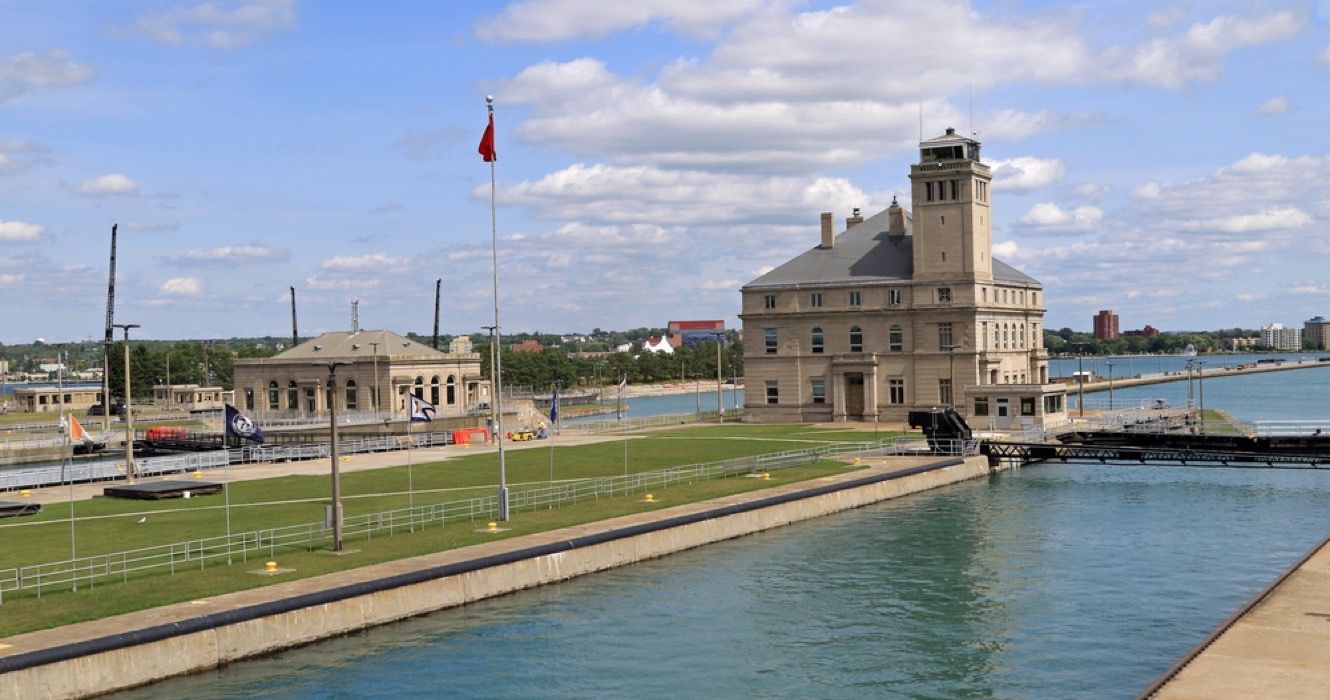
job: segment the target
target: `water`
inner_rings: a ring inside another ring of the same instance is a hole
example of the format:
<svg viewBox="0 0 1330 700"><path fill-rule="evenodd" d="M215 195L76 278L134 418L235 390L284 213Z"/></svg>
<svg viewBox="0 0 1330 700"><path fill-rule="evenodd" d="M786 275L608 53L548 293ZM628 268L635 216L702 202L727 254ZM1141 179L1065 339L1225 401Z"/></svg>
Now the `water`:
<svg viewBox="0 0 1330 700"><path fill-rule="evenodd" d="M441 613L123 694L122 698L350 698L354 697L565 698L1111 698L1132 696L1324 535L1330 474L1290 471L1048 465L966 483Z"/></svg>
<svg viewBox="0 0 1330 700"><path fill-rule="evenodd" d="M1322 355L1330 357L1330 353L1278 353L1240 354L1234 353L1193 356L1175 355L1134 355L1112 356L1058 357L1049 359L1049 372L1051 377L1073 377L1075 372L1083 370L1105 378L1111 373L1108 364L1112 363L1112 374L1117 378L1167 372L1184 372L1188 362L1202 362L1207 369L1256 362L1260 360L1281 359L1296 363L1300 358L1307 362L1313 362Z"/></svg>
<svg viewBox="0 0 1330 700"><path fill-rule="evenodd" d="M703 412L714 412L717 406L716 399L717 392L713 390L661 396L634 397L625 400L628 407L624 414L625 417L641 417L663 415L692 413L699 410ZM722 403L726 411L743 407L744 389L726 388L722 390ZM613 412L560 421L566 425L571 425L583 422L614 419L617 415Z"/></svg>

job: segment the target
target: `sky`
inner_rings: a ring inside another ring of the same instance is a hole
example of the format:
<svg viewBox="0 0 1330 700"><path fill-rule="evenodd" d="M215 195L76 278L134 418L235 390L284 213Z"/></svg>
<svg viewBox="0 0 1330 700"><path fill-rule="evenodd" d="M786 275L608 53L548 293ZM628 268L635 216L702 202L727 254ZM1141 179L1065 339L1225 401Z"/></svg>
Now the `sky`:
<svg viewBox="0 0 1330 700"><path fill-rule="evenodd" d="M492 232L497 232L501 323L505 332L567 333L663 326L671 319L721 318L736 326L741 286L819 242L819 212L873 214L905 194L919 142L953 127L978 139L993 173L993 254L1044 283L1048 328L1088 330L1097 309L1114 309L1126 329L1198 330L1301 322L1330 312L1330 2L1047 2L696 0L456 2L244 0L6 0L0 7L0 343L97 339L103 336L110 228L119 224L115 322L141 324L134 337L165 339L290 335L289 287L296 287L301 336L349 328L355 300L361 328L430 333L436 280L442 280L441 332L474 333L493 323ZM487 118L485 95L493 95L496 129L494 229L491 218L491 168L476 152Z"/></svg>

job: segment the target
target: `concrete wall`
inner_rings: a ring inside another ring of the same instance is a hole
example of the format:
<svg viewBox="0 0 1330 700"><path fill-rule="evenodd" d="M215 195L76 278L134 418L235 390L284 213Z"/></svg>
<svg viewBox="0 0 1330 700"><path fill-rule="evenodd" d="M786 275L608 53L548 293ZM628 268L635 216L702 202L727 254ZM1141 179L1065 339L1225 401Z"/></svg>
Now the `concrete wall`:
<svg viewBox="0 0 1330 700"><path fill-rule="evenodd" d="M675 527L625 536L594 544L350 597L229 624L200 623L198 617L167 623L151 611L138 614L161 630L169 627L166 638L10 671L0 676L0 698L79 698L149 683L163 678L204 670L238 660L490 597L660 556L989 474L985 457L974 457L957 464L897 478L888 477L868 483L847 482L845 489L823 484L803 487L800 498L756 509L709 517L760 497L748 494L627 517L555 533L543 533L492 544L517 549L536 541L556 542L597 530L603 538L606 524L618 523L625 532L637 532L682 511L707 518ZM150 630L143 628L84 642L89 650L108 637L132 640ZM68 639L51 633L52 646L70 644ZM232 608L229 613L243 613L245 608ZM0 656L0 672L6 668Z"/></svg>

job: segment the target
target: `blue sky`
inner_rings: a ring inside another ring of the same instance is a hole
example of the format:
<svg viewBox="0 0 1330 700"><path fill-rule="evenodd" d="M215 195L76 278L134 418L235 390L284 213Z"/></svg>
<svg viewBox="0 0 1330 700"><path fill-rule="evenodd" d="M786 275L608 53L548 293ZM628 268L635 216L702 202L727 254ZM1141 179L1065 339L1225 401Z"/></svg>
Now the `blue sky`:
<svg viewBox="0 0 1330 700"><path fill-rule="evenodd" d="M110 225L120 224L116 317L152 339L289 334L288 286L297 288L302 335L350 327L350 301L358 299L361 327L429 332L435 279L443 279L442 330L468 334L491 322L489 168L475 152L486 118L484 95L496 96L500 298L505 330L556 332L663 325L674 318L737 318L740 286L817 242L819 212L877 211L906 190L920 132L976 131L994 171L994 253L1045 283L1049 327L1087 328L1096 309L1115 308L1124 328L1201 329L1300 322L1330 311L1330 113L1330 2L808 2L752 0L547 1L506 3L227 1L14 1L0 7L0 343L98 338L102 335Z"/></svg>

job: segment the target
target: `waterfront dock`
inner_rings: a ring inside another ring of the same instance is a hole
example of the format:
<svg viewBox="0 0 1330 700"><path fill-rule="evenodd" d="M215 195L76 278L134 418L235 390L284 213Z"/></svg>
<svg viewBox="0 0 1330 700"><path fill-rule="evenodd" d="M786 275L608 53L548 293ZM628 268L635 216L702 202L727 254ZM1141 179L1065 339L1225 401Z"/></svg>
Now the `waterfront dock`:
<svg viewBox="0 0 1330 700"><path fill-rule="evenodd" d="M1139 697L1175 700L1238 698L1303 698L1326 697L1330 688L1330 539L1326 540L1274 581L1142 693Z"/></svg>
<svg viewBox="0 0 1330 700"><path fill-rule="evenodd" d="M1208 358L1201 360L1204 364L1200 369L1192 372L1192 379L1202 381L1211 379L1304 369L1321 368L1330 368L1330 361L1324 362L1308 359L1292 362L1251 363L1230 365L1218 365L1223 358ZM1168 371L1168 372L1116 377L1110 380L1106 378L1081 383L1073 381L1066 382L1069 394L1081 391L1088 393L1131 387L1182 381L1187 381L1189 375L1184 371Z"/></svg>

